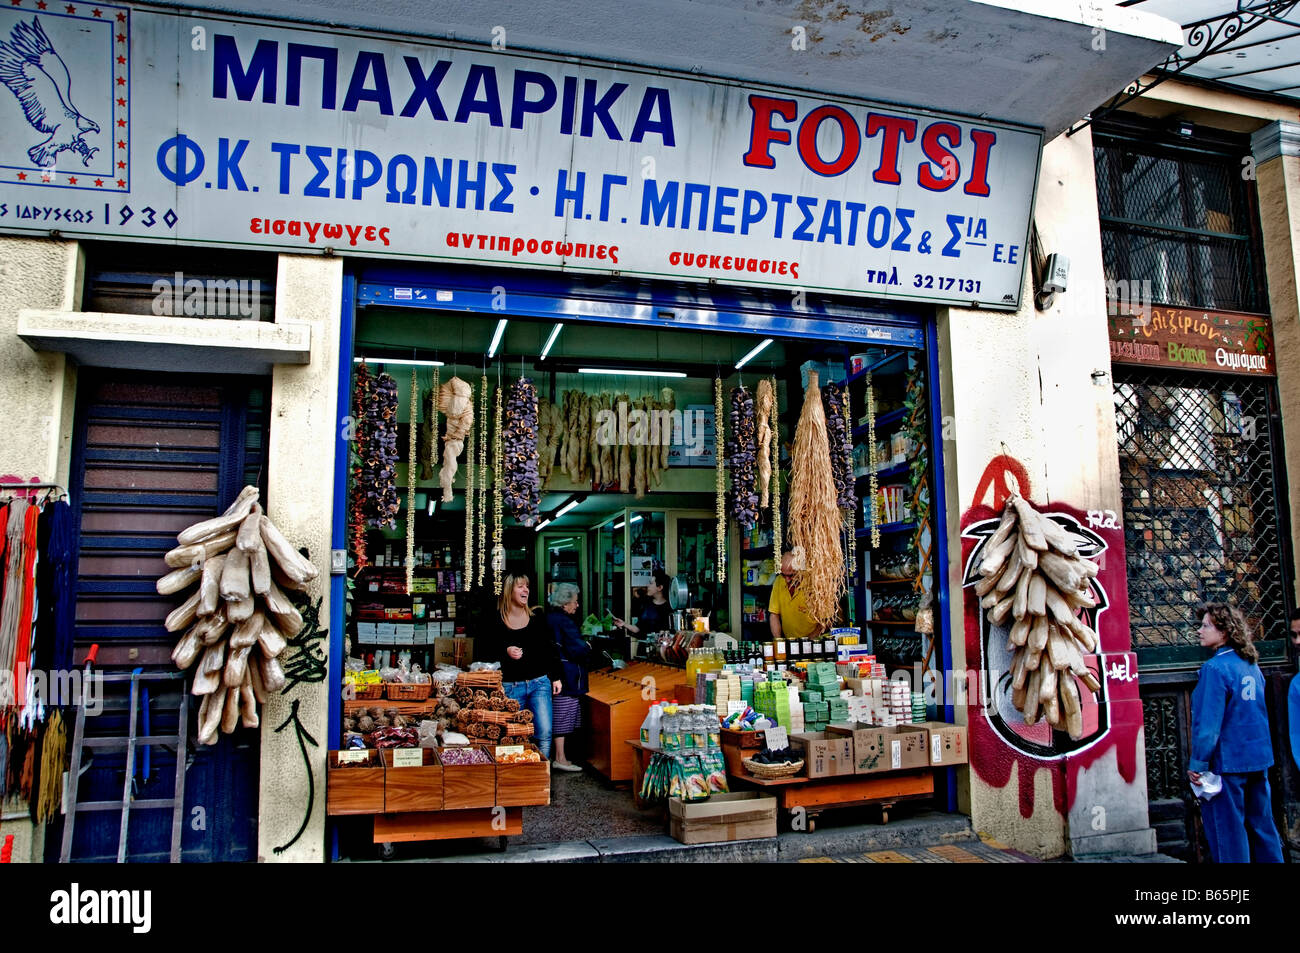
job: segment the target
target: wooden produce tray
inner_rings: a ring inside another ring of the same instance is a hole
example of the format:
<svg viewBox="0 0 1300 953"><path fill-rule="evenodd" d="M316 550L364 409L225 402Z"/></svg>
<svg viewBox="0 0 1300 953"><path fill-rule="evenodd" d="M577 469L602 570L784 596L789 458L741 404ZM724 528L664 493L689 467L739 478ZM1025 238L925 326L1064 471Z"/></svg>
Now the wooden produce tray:
<svg viewBox="0 0 1300 953"><path fill-rule="evenodd" d="M435 750L430 748L411 749L385 749L381 753L385 769L384 782L384 812L389 813L429 811L443 810L443 769L438 760ZM394 767L398 751L406 752L415 751L421 753L423 765Z"/></svg>
<svg viewBox="0 0 1300 953"><path fill-rule="evenodd" d="M476 745L489 757L489 763L478 765L456 765L443 763L443 809L448 811L478 808L489 808L497 805L496 796L496 785L497 765L492 762L492 751Z"/></svg>
<svg viewBox="0 0 1300 953"><path fill-rule="evenodd" d="M335 816L382 813L385 808L385 770L378 751L367 749L360 749L355 751L330 751L327 755L326 792L327 815ZM346 759L364 754L363 767L350 762L345 767L340 759Z"/></svg>
<svg viewBox="0 0 1300 953"><path fill-rule="evenodd" d="M496 805L505 807L528 806L542 806L550 804L551 784L550 763L545 758L538 762L513 764L496 763ZM532 750L537 750L535 746L529 745Z"/></svg>
<svg viewBox="0 0 1300 953"><path fill-rule="evenodd" d="M882 817L887 822L889 808L899 801L931 798L934 791L934 775L931 769L915 770L812 779L801 777L766 780L747 775L734 776L732 780L766 790L777 796L782 810L801 808L813 815L823 810L840 807L874 805L882 808Z"/></svg>
<svg viewBox="0 0 1300 953"><path fill-rule="evenodd" d="M416 702L395 701L379 699L375 700L352 700L344 701L343 706L344 713L350 715L359 712L367 711L371 708L380 708L384 710L395 710L399 714L411 716L416 715L432 715L438 706L439 701L432 698L426 701Z"/></svg>

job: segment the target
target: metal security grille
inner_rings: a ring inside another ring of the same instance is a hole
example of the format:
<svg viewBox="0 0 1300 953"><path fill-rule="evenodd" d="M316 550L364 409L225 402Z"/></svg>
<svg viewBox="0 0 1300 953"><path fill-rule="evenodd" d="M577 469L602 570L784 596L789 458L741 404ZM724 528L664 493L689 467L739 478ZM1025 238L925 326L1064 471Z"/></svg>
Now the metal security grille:
<svg viewBox="0 0 1300 953"><path fill-rule="evenodd" d="M1181 800L1187 786L1187 779L1183 764L1178 698L1172 694L1143 698L1144 732L1147 770L1148 797L1150 801Z"/></svg>
<svg viewBox="0 0 1300 953"><path fill-rule="evenodd" d="M1094 149L1105 270L1108 280L1150 282L1150 299L1169 305L1244 311L1266 311L1251 204L1252 198L1242 173L1242 157L1250 154L1247 143L1235 148L1162 142L1156 130L1143 135L1102 126L1095 134Z"/></svg>
<svg viewBox="0 0 1300 953"><path fill-rule="evenodd" d="M1286 633L1285 554L1275 480L1274 390L1272 381L1184 374L1115 367L1115 392L1133 645L1145 662L1174 666L1199 664L1202 658L1191 614L1200 601L1232 601L1247 614L1261 639L1283 639Z"/></svg>

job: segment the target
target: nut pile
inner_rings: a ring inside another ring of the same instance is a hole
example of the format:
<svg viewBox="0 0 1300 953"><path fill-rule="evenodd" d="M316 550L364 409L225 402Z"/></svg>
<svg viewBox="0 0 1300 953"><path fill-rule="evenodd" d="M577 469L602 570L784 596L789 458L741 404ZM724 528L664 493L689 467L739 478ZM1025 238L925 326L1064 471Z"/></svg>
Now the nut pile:
<svg viewBox="0 0 1300 953"><path fill-rule="evenodd" d="M1075 677L1094 693L1101 685L1085 663L1084 654L1099 651L1098 634L1077 616L1078 609L1096 608L1097 602L1090 590L1100 567L1080 555L1075 540L1059 523L1040 513L1016 494L1007 501L999 527L984 545L978 572L983 578L974 586L992 626L1002 626L1012 619L1007 647L1015 653L1011 667L1013 703L1030 726L1044 717L1053 728L1067 732L1077 741L1083 734L1081 697Z"/></svg>
<svg viewBox="0 0 1300 953"><path fill-rule="evenodd" d="M165 561L175 570L159 579L155 587L161 595L177 594L197 583L197 589L165 619L167 632L183 632L171 656L181 671L199 663L190 691L203 698L198 717L200 744L216 744L218 731L229 734L241 723L246 727L259 727L256 702L265 703L268 693L282 690L287 680L277 659L304 625L303 617L282 590L302 590L319 575L316 566L296 551L260 509L257 487L247 486L223 515L192 525L178 535L179 546L166 554Z"/></svg>
<svg viewBox="0 0 1300 953"><path fill-rule="evenodd" d="M538 467L538 404L536 388L530 379L520 378L510 386L506 399L506 415L504 436L503 487L504 503L523 526L531 527L537 522L540 499L540 485Z"/></svg>
<svg viewBox="0 0 1300 953"><path fill-rule="evenodd" d="M743 386L732 390L731 396L729 453L728 458L731 484L730 513L744 531L752 528L758 517L759 494L758 489L758 446L754 396Z"/></svg>

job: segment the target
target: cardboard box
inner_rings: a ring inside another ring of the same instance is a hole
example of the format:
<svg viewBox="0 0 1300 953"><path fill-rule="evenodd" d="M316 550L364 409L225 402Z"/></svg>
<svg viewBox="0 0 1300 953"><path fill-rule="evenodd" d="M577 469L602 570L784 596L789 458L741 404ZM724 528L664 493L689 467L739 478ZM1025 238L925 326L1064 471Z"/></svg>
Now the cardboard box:
<svg viewBox="0 0 1300 953"><path fill-rule="evenodd" d="M397 623L394 628L394 633L393 644L401 646L409 646L414 644L414 635L415 625L407 623Z"/></svg>
<svg viewBox="0 0 1300 953"><path fill-rule="evenodd" d="M452 638L440 637L435 640L434 647L435 663L453 665L463 668L474 661L473 647L474 643L474 638Z"/></svg>
<svg viewBox="0 0 1300 953"><path fill-rule="evenodd" d="M428 639L429 628L426 622L425 624L416 624L414 627L414 645L425 645L429 644Z"/></svg>
<svg viewBox="0 0 1300 953"><path fill-rule="evenodd" d="M791 747L799 752L805 763L805 772L810 779L855 774L852 738L842 736L829 736L823 732L793 733L789 736Z"/></svg>
<svg viewBox="0 0 1300 953"><path fill-rule="evenodd" d="M381 622L375 624L376 633L375 631L376 638L382 642L391 644L395 640L397 632L397 623L391 622Z"/></svg>
<svg viewBox="0 0 1300 953"><path fill-rule="evenodd" d="M713 795L705 801L690 803L674 798L669 800L670 830L673 837L683 844L711 843L768 838L777 836L776 797L755 792L739 792Z"/></svg>
<svg viewBox="0 0 1300 953"><path fill-rule="evenodd" d="M376 644L378 640L377 625L372 622L357 622L357 640L358 644Z"/></svg>
<svg viewBox="0 0 1300 953"><path fill-rule="evenodd" d="M840 735L852 738L855 773L862 774L886 771L924 768L929 766L928 729L905 725L890 727L877 727L854 723L853 724L828 724L825 730L828 735Z"/></svg>
<svg viewBox="0 0 1300 953"><path fill-rule="evenodd" d="M967 727L932 721L916 723L913 727L927 729L929 734L927 749L930 766L945 766L969 763Z"/></svg>

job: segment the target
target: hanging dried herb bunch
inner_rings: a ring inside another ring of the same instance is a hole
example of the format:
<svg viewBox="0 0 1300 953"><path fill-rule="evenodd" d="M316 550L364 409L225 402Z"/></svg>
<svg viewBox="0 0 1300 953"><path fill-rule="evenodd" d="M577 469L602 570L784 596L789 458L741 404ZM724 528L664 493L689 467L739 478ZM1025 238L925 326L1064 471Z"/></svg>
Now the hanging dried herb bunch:
<svg viewBox="0 0 1300 953"><path fill-rule="evenodd" d="M772 437L771 442L771 492L774 557L778 565L783 551L783 532L781 498L780 451L779 404L778 383L774 375L770 380L772 396L770 427Z"/></svg>
<svg viewBox="0 0 1300 953"><path fill-rule="evenodd" d="M419 390L417 372L413 367L411 374L409 396L408 456L407 481L408 485L407 500L406 548L405 568L406 572L406 590L409 595L413 586L415 543L415 503L418 472L417 467L417 436L419 432Z"/></svg>
<svg viewBox="0 0 1300 953"><path fill-rule="evenodd" d="M466 453L465 482L465 535L464 570L461 583L461 590L469 591L473 580L472 568L474 563L475 520L476 508L475 494L476 488L476 469L473 458L474 442L474 431L471 413L470 429L465 436L465 441L468 446ZM473 394L471 385L470 407L472 411L473 403ZM480 420L480 428L487 425L485 421Z"/></svg>
<svg viewBox="0 0 1300 953"><path fill-rule="evenodd" d="M362 460L361 491L366 499L366 512L371 525L381 527L395 525L395 518L400 506L396 488L397 444L397 388L395 379L387 373L382 373L369 381L367 398L362 413L366 435L366 442Z"/></svg>
<svg viewBox="0 0 1300 953"><path fill-rule="evenodd" d="M446 431L443 437L444 445L444 458L440 476L444 504L449 503L453 496L454 479L458 469L457 459L462 451L473 422L473 393L471 385L456 376L441 385L438 402L439 409L447 418Z"/></svg>
<svg viewBox="0 0 1300 953"><path fill-rule="evenodd" d="M357 368L352 410L352 440L350 444L350 471L352 478L352 486L349 501L349 538L358 571L369 565L366 542L366 499L363 480L364 471L363 462L367 447L367 435L364 410L369 401L369 394L372 377L363 361Z"/></svg>
<svg viewBox="0 0 1300 953"><path fill-rule="evenodd" d="M852 511L855 505L852 460L851 431L848 421L848 392L844 386L829 382L823 390L828 437L830 445L832 470L836 487L839 508Z"/></svg>
<svg viewBox="0 0 1300 953"><path fill-rule="evenodd" d="M816 372L811 372L801 415L797 426L792 456L793 466L790 490L788 531L791 543L803 552L802 587L805 591L808 613L818 622L830 625L836 617L840 600L847 589L845 558L840 545L842 520L831 462L827 424Z"/></svg>
<svg viewBox="0 0 1300 953"><path fill-rule="evenodd" d="M865 389L867 405L868 427L867 437L869 450L868 521L872 549L879 549L881 542L881 537L879 525L879 498L878 469L880 461L876 441L876 419L875 396L870 375L867 376Z"/></svg>
<svg viewBox="0 0 1300 953"><path fill-rule="evenodd" d="M531 527L537 522L540 497L537 456L537 393L533 382L526 378L519 378L509 388L506 405L506 427L504 435L504 501L516 519L524 526Z"/></svg>
<svg viewBox="0 0 1300 953"><path fill-rule="evenodd" d="M503 441L502 427L503 415L502 389L498 386L495 392L495 406L493 436L493 454L492 463L494 476L493 509L493 537L492 564L494 579L494 593L499 596L502 590L505 559L503 543Z"/></svg>
<svg viewBox="0 0 1300 953"><path fill-rule="evenodd" d="M478 470L480 491L476 502L477 544L476 551L475 584L480 586L484 585L487 561L486 550L487 504L489 483L488 472L488 446L491 429L488 424L488 404L489 382L485 373L481 379L479 387L479 419L481 423L478 433ZM470 571L471 567L467 564L466 571Z"/></svg>
<svg viewBox="0 0 1300 953"><path fill-rule="evenodd" d="M727 530L726 507L725 438L725 425L723 395L723 383L721 377L716 377L714 390L715 404L715 441L714 450L716 469L716 512L717 582L721 584L726 582L726 540Z"/></svg>

